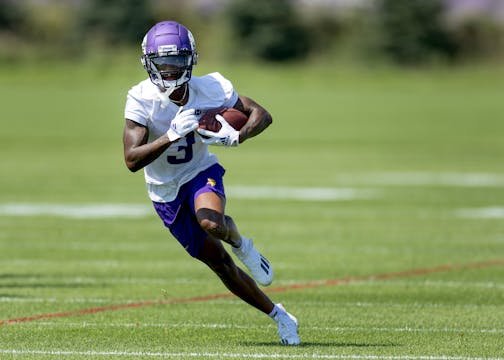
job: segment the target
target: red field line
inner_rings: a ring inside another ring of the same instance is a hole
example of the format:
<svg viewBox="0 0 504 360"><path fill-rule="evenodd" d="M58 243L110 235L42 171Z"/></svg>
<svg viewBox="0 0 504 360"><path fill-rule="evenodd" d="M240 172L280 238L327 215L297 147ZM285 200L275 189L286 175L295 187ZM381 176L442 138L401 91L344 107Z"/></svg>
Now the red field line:
<svg viewBox="0 0 504 360"><path fill-rule="evenodd" d="M283 292L293 290L300 290L319 287L334 286L342 285L373 280L386 280L398 278L408 277L468 269L477 269L504 265L504 259L490 261L462 264L443 265L435 267L414 269L405 271L379 274L357 277L353 277L334 279L281 286L264 289L265 292L272 293ZM102 312L133 308L171 304L201 302L219 299L231 298L235 296L230 293L225 293L221 294L217 294L186 298L171 299L155 301L147 301L112 305L71 311L52 313L2 320L0 320L0 326L4 325L62 317L67 317L92 314Z"/></svg>

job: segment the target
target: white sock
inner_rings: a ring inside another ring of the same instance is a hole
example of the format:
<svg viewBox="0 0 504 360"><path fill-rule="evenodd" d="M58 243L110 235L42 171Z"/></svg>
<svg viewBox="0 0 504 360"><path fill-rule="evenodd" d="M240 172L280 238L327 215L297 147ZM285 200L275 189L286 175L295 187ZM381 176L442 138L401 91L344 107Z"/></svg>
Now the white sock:
<svg viewBox="0 0 504 360"><path fill-rule="evenodd" d="M273 319L275 319L275 318L279 312L283 311L275 304L273 310L267 315Z"/></svg>

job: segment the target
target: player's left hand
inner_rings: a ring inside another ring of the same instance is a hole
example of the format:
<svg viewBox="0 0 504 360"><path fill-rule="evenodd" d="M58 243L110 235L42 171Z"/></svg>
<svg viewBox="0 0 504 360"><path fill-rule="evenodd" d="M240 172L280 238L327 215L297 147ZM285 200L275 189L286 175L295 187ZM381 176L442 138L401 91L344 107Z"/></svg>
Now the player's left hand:
<svg viewBox="0 0 504 360"><path fill-rule="evenodd" d="M221 115L215 115L216 120L220 122L222 126L218 132L214 132L200 128L196 129L199 134L206 137L202 137L202 142L209 145L228 146L239 146L239 131L236 130L230 125L225 120Z"/></svg>

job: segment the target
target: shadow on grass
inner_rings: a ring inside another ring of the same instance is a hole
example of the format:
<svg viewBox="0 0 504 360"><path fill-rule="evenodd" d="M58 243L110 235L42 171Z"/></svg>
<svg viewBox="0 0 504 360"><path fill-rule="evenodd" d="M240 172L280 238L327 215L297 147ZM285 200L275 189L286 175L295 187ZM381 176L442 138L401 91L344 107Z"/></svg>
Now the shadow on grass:
<svg viewBox="0 0 504 360"><path fill-rule="evenodd" d="M401 346L400 344L390 343L361 343L339 342L320 342L308 341L304 342L302 341L300 345L296 346L288 346L282 345L275 341L276 342L242 342L240 343L246 346L254 346L273 347L290 348L297 349L295 348L314 347L355 347L359 348L376 347L392 347Z"/></svg>

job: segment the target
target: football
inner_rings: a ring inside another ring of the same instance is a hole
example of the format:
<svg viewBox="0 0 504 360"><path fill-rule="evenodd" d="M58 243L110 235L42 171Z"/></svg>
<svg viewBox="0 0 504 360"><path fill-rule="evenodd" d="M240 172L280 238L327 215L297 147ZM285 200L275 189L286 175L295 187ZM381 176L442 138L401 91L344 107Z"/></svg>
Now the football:
<svg viewBox="0 0 504 360"><path fill-rule="evenodd" d="M236 130L240 130L244 126L248 120L247 115L237 109L225 107L219 107L221 108L212 109L205 111L199 120L199 128L214 132L218 132L221 128L220 122L215 119L215 116L219 114Z"/></svg>

